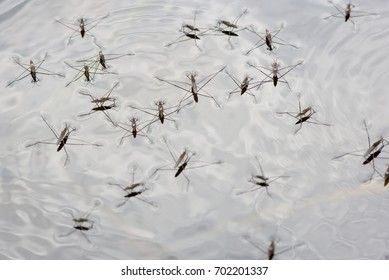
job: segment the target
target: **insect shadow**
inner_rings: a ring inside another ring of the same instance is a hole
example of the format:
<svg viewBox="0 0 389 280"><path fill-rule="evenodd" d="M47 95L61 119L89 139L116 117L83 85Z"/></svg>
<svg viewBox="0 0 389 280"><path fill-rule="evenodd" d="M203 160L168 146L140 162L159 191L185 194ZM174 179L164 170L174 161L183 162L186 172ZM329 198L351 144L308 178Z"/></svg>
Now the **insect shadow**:
<svg viewBox="0 0 389 280"><path fill-rule="evenodd" d="M69 124L65 124L65 129L64 127L60 134L58 134L55 130L41 114L42 119L54 135L56 137L50 139L38 141L31 144L26 145L26 147L31 147L40 144L46 144L59 146L57 148L57 152L61 151L63 149L66 155L66 160L65 158L64 166L66 166L69 162L69 155L65 146L66 145L89 146L96 146L98 147L103 145L101 144L97 144L88 142L80 139L74 138L69 138L70 134L74 131L76 131L76 128L71 127ZM79 143L68 143L68 139L69 140L77 141ZM55 143L51 141L56 140Z"/></svg>
<svg viewBox="0 0 389 280"><path fill-rule="evenodd" d="M135 166L133 167L132 178L132 183L129 185L125 185L114 183L108 183L108 185L113 186L115 186L121 189L125 193L123 202L119 203L116 207L116 208L120 208L121 207L125 204L132 198L137 199L153 207L153 208L157 208L158 206L159 205L155 202L151 202L142 197L143 192L147 190L145 181L143 181L135 182L135 174L137 167Z"/></svg>
<svg viewBox="0 0 389 280"><path fill-rule="evenodd" d="M30 64L21 63L19 58L15 57L13 57L14 62L22 68L25 70L13 80L6 85L6 87L8 87L21 80L29 76L32 78L31 82L37 85L40 80L37 76L38 73L40 75L66 77L62 74L53 72L42 67L41 67L47 56L47 52L43 59L39 61L35 64L31 59L29 63Z"/></svg>

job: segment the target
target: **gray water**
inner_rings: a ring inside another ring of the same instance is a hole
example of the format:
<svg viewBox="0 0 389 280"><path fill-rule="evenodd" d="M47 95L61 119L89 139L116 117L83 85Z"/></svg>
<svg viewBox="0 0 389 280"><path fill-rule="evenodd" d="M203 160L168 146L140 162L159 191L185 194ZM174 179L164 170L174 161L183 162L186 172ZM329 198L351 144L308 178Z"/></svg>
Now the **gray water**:
<svg viewBox="0 0 389 280"><path fill-rule="evenodd" d="M266 247L275 239L279 251L292 248L274 257L280 259L383 259L389 254L389 193L376 173L371 181L372 166L362 164L362 157L347 156L337 160L331 159L342 153L369 148L363 120L367 123L372 142L389 134L387 88L388 2L383 0L355 2L355 10L375 12L380 15L352 18L356 26L339 18L322 19L338 11L327 1L188 1L82 1L7 1L0 1L1 54L2 106L0 122L1 143L0 186L0 259L266 259ZM169 107L175 105L183 98L184 91L157 80L155 76L187 83L186 73L196 71L199 80L223 67L240 81L248 74L258 80L266 78L246 62L269 67L275 57L282 66L304 63L284 76L292 90L284 82L274 87L270 82L253 91L258 102L248 95L233 94L228 101L228 92L237 87L224 71L203 88L221 104L219 109L211 99L200 96L198 104L192 104L172 116L177 122L177 129L171 121L152 124L148 137L127 138L119 145L123 132L109 124L104 115L98 112L84 119L76 116L92 109L90 99L77 93L81 89L99 98L117 82L121 84L113 91L118 107L108 112L113 119L125 122L134 114L142 120L150 119L149 115L133 110L127 106L152 107L155 100L164 99ZM237 22L241 26L253 26L257 31L275 30L284 25L278 37L299 47L277 46L271 54L264 46L245 56L258 38L246 30L240 31L238 37L204 36L195 45L193 40L166 46L181 35L180 30L183 23L193 24L193 14L197 10L196 25L203 28L213 27L219 19L234 20L246 7L249 11ZM107 54L135 54L107 62L113 75L97 75L91 84L81 79L65 87L78 72L64 64L96 55L100 49ZM64 167L65 153L55 151L56 145L25 146L37 141L53 138L53 134L41 119L42 114L58 133L67 122L78 129L70 137L104 145L100 147L67 146L70 162ZM173 161L163 141L163 136L177 156L186 147L198 153L193 160L224 163L185 171L190 183L187 189L185 176L174 177L175 171L161 171L150 177L154 170ZM65 74L66 78L38 75L40 81L34 85L29 77L4 87L24 70L13 61L14 56L24 63L41 60L46 55L42 68ZM289 116L275 114L281 111L298 111L299 94L303 108L313 106L317 112L313 117L330 127L305 123L296 135L296 120ZM94 19L108 15L90 31L94 36L68 38L74 32L55 21L76 23L78 18ZM135 182L145 180L147 189L140 197L154 205L132 198L122 206L124 191L107 183L131 184L135 165ZM261 173L255 157L259 159L266 176L289 176L270 183L269 196L264 188L242 195L238 194L255 186L248 182L252 175ZM74 226L71 214L79 217L97 204L89 217L95 226L83 236L79 230L67 236ZM374 161L378 171L385 172L388 159L379 158Z"/></svg>

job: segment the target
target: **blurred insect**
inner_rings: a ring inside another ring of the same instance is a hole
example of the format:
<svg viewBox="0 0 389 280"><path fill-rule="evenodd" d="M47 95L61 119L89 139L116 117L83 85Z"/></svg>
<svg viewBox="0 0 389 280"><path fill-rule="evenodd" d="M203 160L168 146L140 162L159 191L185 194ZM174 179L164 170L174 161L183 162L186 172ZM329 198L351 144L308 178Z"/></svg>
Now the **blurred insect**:
<svg viewBox="0 0 389 280"><path fill-rule="evenodd" d="M208 30L207 30L200 32L200 30L196 25L196 19L198 11L197 9L194 13L193 25L189 24L183 24L180 30L183 34L176 39L172 42L164 46L168 47L174 44L185 42L190 40L194 40L195 45L201 52L202 50L198 45L196 40L200 40L200 36L204 35Z"/></svg>
<svg viewBox="0 0 389 280"><path fill-rule="evenodd" d="M187 103L182 106L177 105L168 107L165 107L166 103L166 101L162 100L158 100L154 102L154 104L157 108L146 108L138 107L133 105L129 105L130 108L137 110L152 116L153 118L146 126L149 128L151 124L155 123L159 120L163 125L166 119L167 120L173 122L177 129L177 125L176 120L173 119L172 116L174 114L184 107L190 104L191 103Z"/></svg>
<svg viewBox="0 0 389 280"><path fill-rule="evenodd" d="M376 166L375 172L377 172L379 176L383 179L384 187L386 187L386 186L389 182L389 164L384 172L380 171ZM374 172L371 178L372 179L374 175Z"/></svg>
<svg viewBox="0 0 389 280"><path fill-rule="evenodd" d="M217 33L211 35L227 35L228 37L228 44L229 42L231 48L233 48L233 46L231 42L231 37L239 37L238 32L239 32L246 29L245 27L239 27L237 24L241 17L247 13L248 9L246 8L240 15L231 22L226 20L218 20L217 24L214 29L210 29L210 31L216 31Z"/></svg>
<svg viewBox="0 0 389 280"><path fill-rule="evenodd" d="M384 179L384 186L386 186L389 182L389 166L388 166L385 173L383 177Z"/></svg>
<svg viewBox="0 0 389 280"><path fill-rule="evenodd" d="M271 199L272 197L268 189L271 183L281 178L289 178L289 176L285 176L267 177L265 176L261 165L259 159L255 155L255 158L257 162L260 169L261 173L260 175L256 174L252 175L250 179L249 178L249 182L255 185L255 187L249 190L245 191L238 192L237 195L240 195L248 193L259 190L259 189L264 188L266 189L266 193Z"/></svg>
<svg viewBox="0 0 389 280"><path fill-rule="evenodd" d="M258 86L258 82L252 82L253 78L250 77L246 75L243 80L244 81L240 82L235 78L227 71L226 70L227 75L233 80L237 87L233 89L233 90L229 92L228 99L229 100L232 94L239 93L242 95L245 93L253 97L255 103L258 103L256 96L250 90Z"/></svg>
<svg viewBox="0 0 389 280"><path fill-rule="evenodd" d="M70 82L66 84L66 87L83 77L85 77L85 82L90 82L95 79L94 78L96 74L103 74L101 75L110 74L117 74L113 72L103 71L105 72L98 71L98 66L97 68L98 61L95 61L89 64L86 63L81 66L79 65L74 66L69 64L70 63L65 62L66 65L77 71L77 73L74 77ZM93 70L94 68L94 71L90 71Z"/></svg>
<svg viewBox="0 0 389 280"><path fill-rule="evenodd" d="M276 251L276 247L277 241L276 241L273 239L271 240L269 245L268 245L267 249L263 249L262 246L260 246L250 239L250 237L246 236L245 235L245 240L249 242L251 244L256 248L266 255L268 261L269 260L273 260L275 256L282 254L296 248L301 246L305 244L304 243L300 243L296 245L282 249L283 250L277 250L277 253Z"/></svg>
<svg viewBox="0 0 389 280"><path fill-rule="evenodd" d="M140 196L142 193L148 189L145 186L145 182L135 182L135 178L136 166L134 166L132 174L132 184L127 186L115 183L108 183L108 185L116 186L123 190L126 194L124 196L124 201L117 205L117 209L118 208L122 206L128 202L130 198L135 198L145 203L150 205L155 208L156 206L157 208L157 203L148 201Z"/></svg>
<svg viewBox="0 0 389 280"><path fill-rule="evenodd" d="M88 211L78 218L75 218L72 212L68 211L66 212L69 213L72 217L72 221L74 222L73 229L73 230L66 234L62 235L61 236L61 237L65 237L70 235L77 231L77 229L90 244L92 243L89 238L88 238L84 232L93 229L94 221L88 218L93 210L100 204L99 202L95 202L94 206Z"/></svg>
<svg viewBox="0 0 389 280"><path fill-rule="evenodd" d="M56 140L58 141L54 142L51 141L55 140L53 138L32 143L33 144L29 144L25 147L29 147L34 146L38 144L44 144L57 145L57 152L61 151L62 149L65 151L66 157L64 164L65 167L69 161L69 156L67 151L65 145L69 145L90 146L103 146L100 144L96 144L84 141L84 140L73 138L69 138L70 134L74 131L76 131L76 128L72 128L70 125L66 124L64 129L63 129L59 135L57 133L54 129L47 121L42 115L42 119L49 128L54 135ZM68 143L68 140L78 141L83 143Z"/></svg>
<svg viewBox="0 0 389 280"><path fill-rule="evenodd" d="M125 56L130 56L135 54L130 53L124 54L105 54L105 56L101 50L100 50L98 54L86 59L78 60L75 62L79 62L92 64L96 67L101 66L102 70L107 70L108 67L107 62L108 61L114 60Z"/></svg>
<svg viewBox="0 0 389 280"><path fill-rule="evenodd" d="M353 23L355 29L355 23L351 18L368 16L373 15L378 15L377 13L373 13L361 11L354 11L352 12L352 8L356 6L350 3L346 4L344 11L342 7L336 4L333 1L329 0L327 1L332 4L338 12L329 16L328 16L323 19L328 19L332 17L340 18L344 18L345 22L349 21ZM352 13L352 15L351 16L351 11Z"/></svg>
<svg viewBox="0 0 389 280"><path fill-rule="evenodd" d="M216 72L205 77L199 81L196 81L197 73L193 72L191 73L187 73L187 77L190 81L190 83L186 82L177 81L165 80L161 78L157 77L156 78L161 81L169 84L186 92L185 94L179 103L178 107L181 107L181 103L184 102L192 96L195 102L198 103L199 99L198 95L212 99L219 108L220 106L216 99L204 90L204 87L210 82L221 72L225 69L225 65L221 69Z"/></svg>
<svg viewBox="0 0 389 280"><path fill-rule="evenodd" d="M112 88L101 97L100 98L96 98L90 94L84 91L79 91L78 93L82 95L88 96L93 100L90 102L95 104L95 105L90 111L90 112L77 115L80 117L88 116L97 112L103 112L106 117L110 120L111 119L107 112L106 111L116 107L116 98L112 97L111 98L112 91L119 85L118 81ZM113 103L106 105L105 103L109 101Z"/></svg>
<svg viewBox="0 0 389 280"><path fill-rule="evenodd" d="M366 122L364 119L364 125L367 136L369 149L365 150L359 150L342 154L333 158L333 160L341 158L348 155L362 157L364 158L364 160L361 164L366 165L372 163L373 169L374 171L370 179L371 181L371 179L377 171L374 160L382 153L385 146L389 144L389 142L382 137L371 145L370 138ZM363 154L359 154L359 153L365 151ZM379 158L383 158L387 159L385 157L381 157Z"/></svg>
<svg viewBox="0 0 389 280"><path fill-rule="evenodd" d="M313 107L307 107L302 110L301 108L300 95L299 98L299 111L297 112L277 112L277 114L286 114L296 119L298 121L294 124L299 126L299 128L295 131L295 135L302 127L303 123L309 123L319 125L327 126L331 126L330 124L324 123L318 121L312 117L316 112Z"/></svg>
<svg viewBox="0 0 389 280"><path fill-rule="evenodd" d="M130 118L130 124L128 124L120 122L114 122L110 117L109 119L115 127L118 127L127 132L121 137L120 144L122 144L124 139L131 136L135 139L138 136L146 137L151 142L152 142L149 136L145 133L142 131L150 125L150 121L146 121L141 123L139 123L139 119L134 116ZM143 124L148 123L145 125Z"/></svg>
<svg viewBox="0 0 389 280"><path fill-rule="evenodd" d="M95 37L90 31L98 25L102 19L106 18L110 14L108 14L104 16L96 19L92 19L81 18L77 20L77 23L71 22L66 22L62 20L62 21L57 19L56 22L57 22L70 29L74 31L73 32L70 36L67 42L67 44L69 44L73 38L79 35L84 39L85 35L95 38Z"/></svg>
<svg viewBox="0 0 389 280"><path fill-rule="evenodd" d="M15 57L13 57L15 63L17 64L24 69L24 71L12 81L7 84L6 87L10 86L16 82L21 80L29 76L29 74L32 78L31 82L35 84L39 81L37 74L42 75L50 75L62 77L66 77L62 74L53 72L49 70L42 68L41 66L45 60L47 56L47 54L45 54L44 58L36 64L35 65L31 59L28 65L20 62L19 58Z"/></svg>
<svg viewBox="0 0 389 280"><path fill-rule="evenodd" d="M280 64L276 61L275 61L271 64L272 68L272 69L267 68L262 66L256 66L250 63L248 63L248 65L254 68L266 76L259 84L257 87L259 89L264 83L272 82L275 88L279 82L284 83L288 86L289 90L292 91L288 82L284 77L291 71L295 68L303 63L303 61L300 62L294 65L282 67L283 68L279 68ZM263 71L262 69L266 70L270 72L269 74Z"/></svg>
<svg viewBox="0 0 389 280"><path fill-rule="evenodd" d="M193 152L185 148L177 159L168 144L165 138L163 138L163 142L164 142L173 160L173 161L161 167L156 169L150 176L151 177L159 171L164 170L171 170L175 171L174 177L177 177L182 174L185 178L187 182L187 189L189 188L190 180L184 171L191 169L195 169L204 167L224 163L221 161L213 162L195 161L191 161L192 157L196 155L196 152ZM166 168L169 166L173 166L173 168ZM195 165L196 163L201 165ZM187 165L190 164L190 166Z"/></svg>
<svg viewBox="0 0 389 280"><path fill-rule="evenodd" d="M267 50L271 52L275 49L275 45L289 46L296 49L298 48L297 46L289 43L282 39L278 37L279 32L280 33L283 28L283 26L282 25L279 29L272 31L268 31L270 30L266 29L264 34L256 31L252 25L248 30L256 35L259 39L254 45L251 49L246 52L246 56L256 49L261 47L266 44L267 48Z"/></svg>

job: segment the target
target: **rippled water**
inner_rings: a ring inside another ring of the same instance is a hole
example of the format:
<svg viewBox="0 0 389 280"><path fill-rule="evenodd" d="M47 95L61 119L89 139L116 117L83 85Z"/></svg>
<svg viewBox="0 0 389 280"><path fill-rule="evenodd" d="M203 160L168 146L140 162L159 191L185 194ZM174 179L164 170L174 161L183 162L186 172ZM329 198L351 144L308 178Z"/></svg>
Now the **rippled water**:
<svg viewBox="0 0 389 280"><path fill-rule="evenodd" d="M227 1L130 1L66 1L8 1L0 2L2 82L0 130L1 135L0 194L0 259L264 259L264 251L272 239L276 240L278 251L293 247L275 257L285 259L382 259L389 254L389 194L378 175L369 183L372 168L361 164L362 158L349 156L335 161L330 159L345 152L369 148L363 122L367 122L372 142L389 134L387 87L388 2L383 0L356 3L356 8L380 15L355 18L356 26L339 18L322 19L337 11L327 1ZM187 82L186 73L196 71L200 79L224 67L241 82L246 73L257 80L265 77L249 66L246 62L269 67L275 57L283 67L305 61L285 76L292 89L281 83L275 88L268 82L256 93L257 103L248 95L233 94L228 101L228 92L237 86L223 71L204 88L220 105L219 109L211 99L200 96L198 104L189 106L172 116L177 120L177 128L168 120L162 127L158 122L153 125L148 140L144 137L129 138L120 146L122 131L109 124L103 114L97 113L85 118L76 117L92 108L89 98L76 93L83 89L98 98L119 81L119 85L113 92L119 106L109 113L114 120L125 121L134 114L145 121L149 115L129 109L128 105L150 107L156 99L165 99L168 106L177 105L184 92L154 77ZM258 38L244 29L229 43L226 36L205 36L198 40L198 49L192 40L164 47L181 35L180 30L183 23L193 24L193 12L197 10L197 26L207 28L214 26L218 19L234 20L246 7L248 11L237 23L242 26L252 26L259 31L278 29L283 24L279 37L299 47L278 46L271 55L264 46L245 56ZM65 87L78 72L64 64L96 55L100 49L105 53L131 53L135 55L110 61L110 69L118 75L97 75L94 82L87 84L81 79ZM189 188L184 177L173 178L174 171L161 171L149 178L155 169L170 162L171 158L161 138L165 137L177 156L186 147L197 152L196 160L211 162L223 160L223 164L188 170ZM78 128L73 137L104 145L100 147L67 146L70 162L64 168L65 152L55 153L55 145L38 145L26 148L29 143L54 137L42 120L41 115L59 132L67 122ZM43 68L65 74L65 78L41 75L38 84L32 84L29 77L4 87L24 70L12 60L16 56L23 63L40 60L47 55ZM316 119L332 127L304 124L296 135L293 117L275 114L280 111L298 111L299 94L303 107L312 106L317 110ZM96 37L75 37L67 44L72 31L55 21L75 22L79 17L96 18L108 15L91 32ZM266 176L289 176L270 183L270 198L264 188L248 194L236 195L253 187L248 181L252 174L261 174L254 156L259 158ZM154 205L132 198L122 206L124 191L107 183L131 184L135 165L135 183L148 178L142 198ZM79 218L96 204L89 217L95 226L83 236L79 230L67 236L74 225L71 217ZM382 158L375 161L377 170L384 171L389 160Z"/></svg>

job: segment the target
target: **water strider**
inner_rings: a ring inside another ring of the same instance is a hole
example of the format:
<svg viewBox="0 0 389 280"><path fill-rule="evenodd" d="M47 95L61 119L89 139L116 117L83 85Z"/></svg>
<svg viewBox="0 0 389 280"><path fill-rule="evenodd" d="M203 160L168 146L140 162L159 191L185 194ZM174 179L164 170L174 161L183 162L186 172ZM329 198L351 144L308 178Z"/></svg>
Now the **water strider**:
<svg viewBox="0 0 389 280"><path fill-rule="evenodd" d="M42 67L41 67L44 61L46 60L47 54L45 54L44 58L40 61L35 64L31 59L28 65L20 62L19 58L15 57L13 58L15 63L17 64L25 70L12 81L7 84L6 87L10 86L16 82L21 80L29 76L32 78L31 82L35 84L38 83L39 79L37 75L37 74L41 75L65 77L63 74L53 72Z"/></svg>
<svg viewBox="0 0 389 280"><path fill-rule="evenodd" d="M57 152L61 151L63 149L66 155L66 160L65 158L64 167L69 161L69 156L65 145L91 146L103 146L100 144L96 144L84 141L84 140L73 138L69 138L70 134L74 131L76 131L76 128L73 128L68 124L67 123L59 135L54 129L42 115L41 117L42 119L49 128L54 135L55 137L53 140L53 138L45 140L38 141L31 144L26 145L26 147L29 147L34 146L40 144L46 144L59 146L57 148ZM68 143L68 140L71 140L80 142L82 143ZM54 142L52 141L57 140Z"/></svg>

